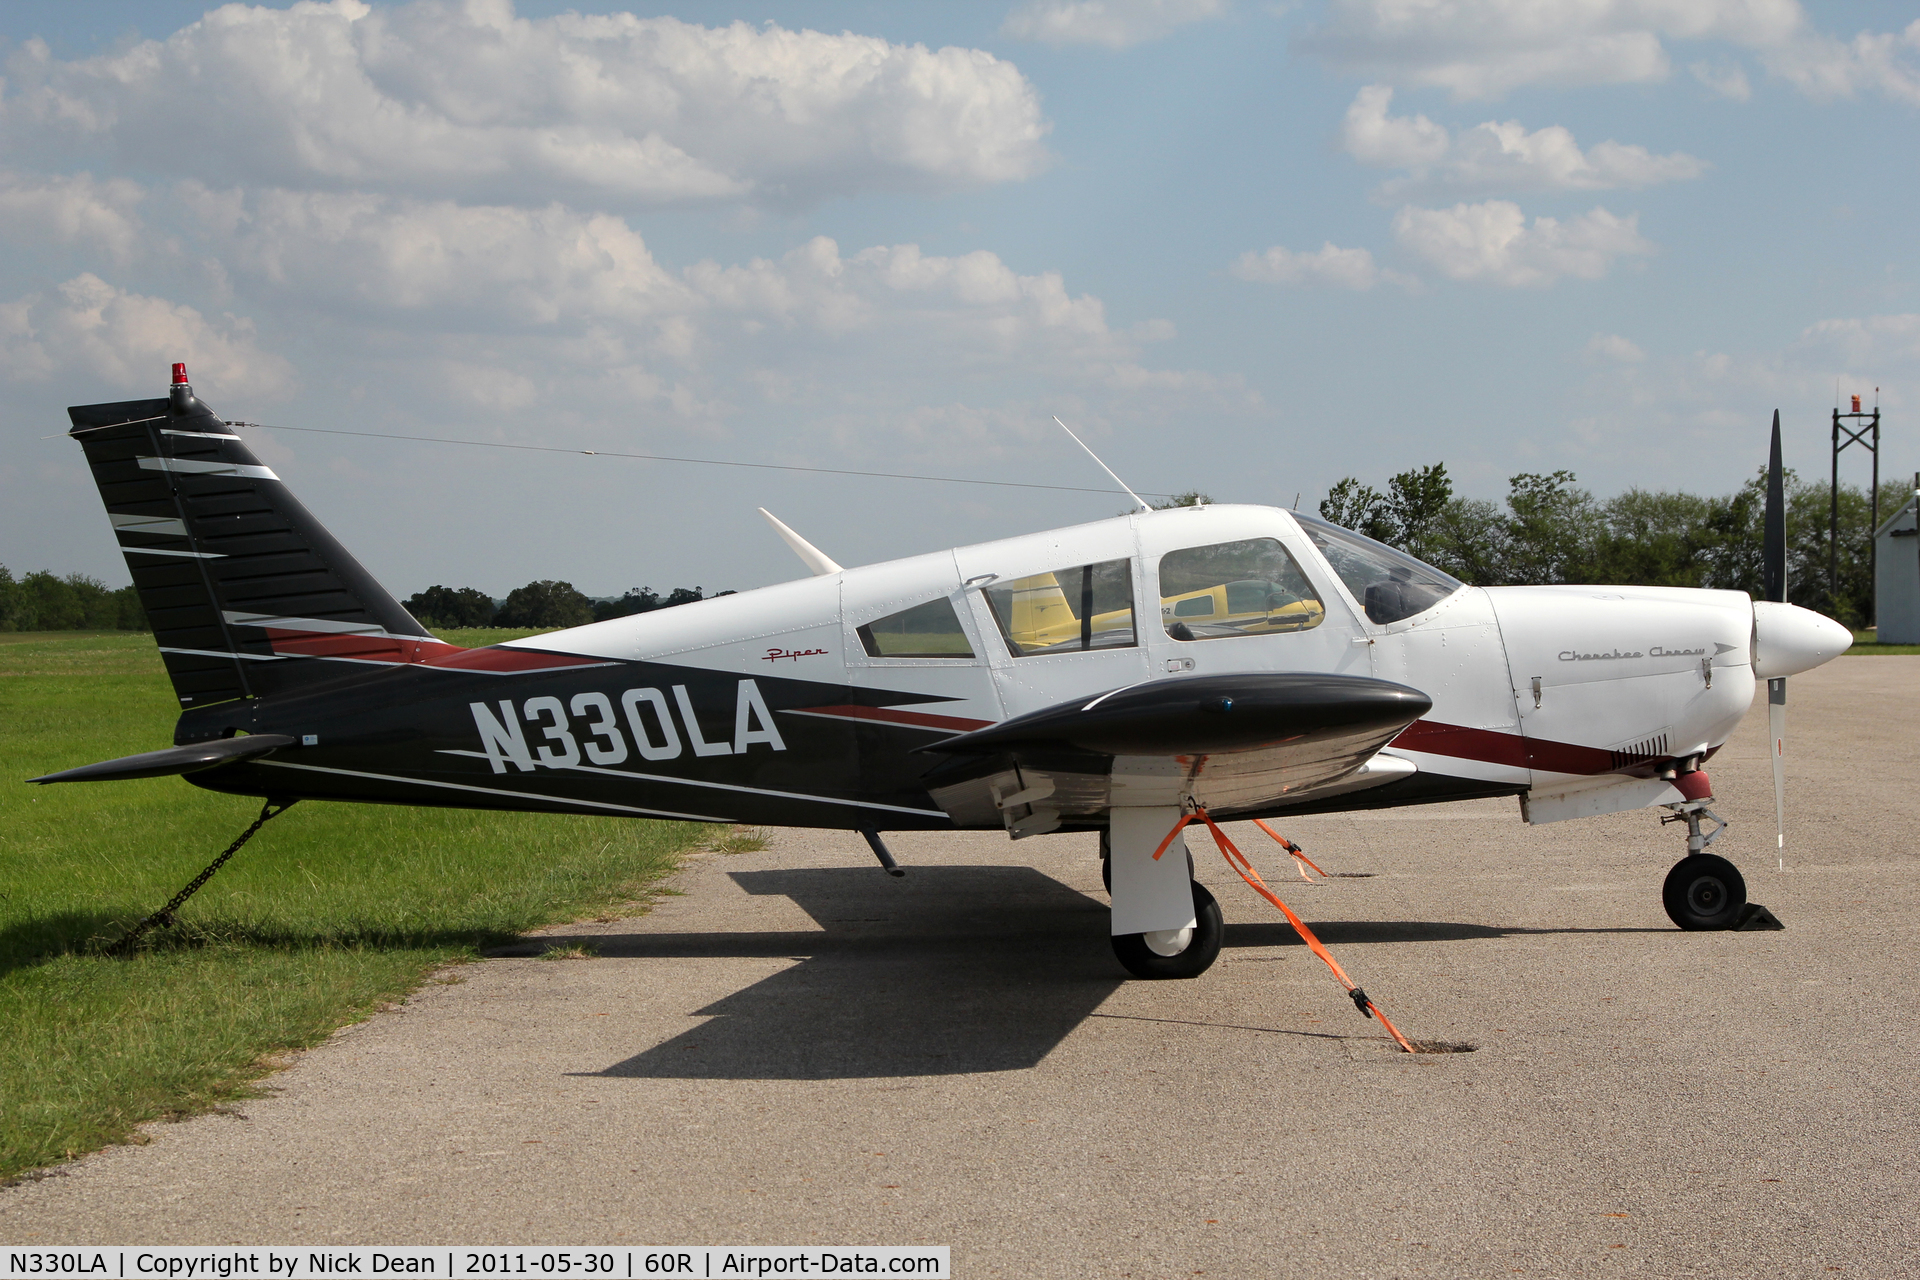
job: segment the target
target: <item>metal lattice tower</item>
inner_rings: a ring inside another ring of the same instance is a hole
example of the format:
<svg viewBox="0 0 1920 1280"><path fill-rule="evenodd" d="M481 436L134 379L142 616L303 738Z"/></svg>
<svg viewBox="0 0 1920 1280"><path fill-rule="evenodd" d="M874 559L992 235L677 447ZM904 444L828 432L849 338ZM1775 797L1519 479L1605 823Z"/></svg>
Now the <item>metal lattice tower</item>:
<svg viewBox="0 0 1920 1280"><path fill-rule="evenodd" d="M1851 396L1852 411L1844 414L1836 407L1832 415L1832 434L1829 560L1829 607L1838 612L1837 540L1838 536L1838 468L1841 452L1854 445L1860 445L1872 455L1871 512L1869 528L1877 532L1879 525L1879 492L1880 414L1877 402L1870 411L1861 411L1859 395ZM1877 625L1877 538L1869 535L1868 603L1864 626Z"/></svg>

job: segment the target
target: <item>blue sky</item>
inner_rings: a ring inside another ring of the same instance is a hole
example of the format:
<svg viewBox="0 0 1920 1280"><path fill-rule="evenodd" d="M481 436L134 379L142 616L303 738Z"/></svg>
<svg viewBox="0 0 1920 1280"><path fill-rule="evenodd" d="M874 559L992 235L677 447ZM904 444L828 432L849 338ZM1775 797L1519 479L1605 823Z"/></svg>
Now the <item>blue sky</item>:
<svg viewBox="0 0 1920 1280"><path fill-rule="evenodd" d="M157 394L175 358L222 415L266 424L1096 487L1104 478L1049 421L1058 412L1137 490L1204 489L1216 499L1312 505L1334 480L1445 460L1464 493L1499 498L1512 472L1566 467L1602 494L1635 485L1725 492L1761 463L1770 411L1783 411L1789 465L1821 475L1834 396L1881 389L1889 474L1920 466L1909 420L1920 400L1920 300L1911 223L1920 99L1920 10L1911 4L1803 5L1787 0L1353 0L1281 5L1212 0L1010 0L1005 4L310 4L264 7L14 1L0 10L0 426L0 564L127 577L74 445L57 437L65 405ZM259 431L256 447L370 568L402 596L436 581L493 591L554 575L601 595L636 585L750 588L800 571L753 510L764 505L848 565L1117 513L1122 497L836 477Z"/></svg>

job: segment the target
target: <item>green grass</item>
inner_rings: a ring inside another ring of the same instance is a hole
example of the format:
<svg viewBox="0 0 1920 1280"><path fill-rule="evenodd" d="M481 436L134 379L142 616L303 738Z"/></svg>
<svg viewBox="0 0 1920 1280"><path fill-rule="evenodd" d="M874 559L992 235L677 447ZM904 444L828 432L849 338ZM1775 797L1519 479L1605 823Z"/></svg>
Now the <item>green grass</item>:
<svg viewBox="0 0 1920 1280"><path fill-rule="evenodd" d="M174 707L151 637L142 633L0 633L0 1179L137 1135L133 1126L155 1118L192 1114L249 1094L280 1052L311 1045L386 1002L402 1000L430 974L541 924L579 918L637 898L708 830L700 825L306 802L269 824L181 912L180 920L129 959L105 958L96 948L162 904L254 819L257 802L202 791L178 778L40 787L23 785L32 776L170 744ZM485 643L476 632L450 633L454 643Z"/></svg>
<svg viewBox="0 0 1920 1280"><path fill-rule="evenodd" d="M509 640L526 638L544 633L542 628L456 628L452 629L435 629L435 634L441 639L449 643L471 648L496 644Z"/></svg>
<svg viewBox="0 0 1920 1280"><path fill-rule="evenodd" d="M1878 643L1876 630L1855 630L1854 635L1854 643L1847 652L1847 656L1920 654L1920 645L1882 644Z"/></svg>

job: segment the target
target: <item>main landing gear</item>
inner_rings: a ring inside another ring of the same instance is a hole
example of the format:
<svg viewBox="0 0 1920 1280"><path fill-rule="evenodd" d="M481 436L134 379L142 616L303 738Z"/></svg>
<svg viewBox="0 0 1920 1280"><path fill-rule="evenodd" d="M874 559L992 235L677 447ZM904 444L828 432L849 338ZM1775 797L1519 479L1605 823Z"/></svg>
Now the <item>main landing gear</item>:
<svg viewBox="0 0 1920 1280"><path fill-rule="evenodd" d="M1703 799L1668 805L1673 812L1661 819L1662 823L1684 822L1688 828L1687 855L1671 869L1663 886L1663 903L1670 918L1681 929L1691 931L1729 930L1740 926L1747 903L1745 880L1731 862L1705 851L1725 828L1727 824L1709 809ZM1711 829L1703 829L1703 820L1713 823Z"/></svg>
<svg viewBox="0 0 1920 1280"><path fill-rule="evenodd" d="M1217 960L1224 940L1224 918L1215 897L1193 878L1193 862L1182 838L1173 841L1161 860L1146 858L1157 836L1155 825L1162 817L1170 824L1180 811L1174 808L1164 814L1157 810L1138 831L1131 832L1138 847L1142 833L1148 833L1143 847L1132 848L1138 868L1131 877L1136 895L1142 895L1139 876L1149 873L1159 881L1159 888L1150 892L1160 900L1159 918L1186 919L1188 912L1187 901L1190 894L1192 923L1181 927L1112 934L1112 945L1116 957L1129 973L1139 979L1195 979ZM1113 843L1110 830L1101 832L1102 874L1110 896L1113 892ZM1137 911L1129 917L1139 920Z"/></svg>
<svg viewBox="0 0 1920 1280"><path fill-rule="evenodd" d="M1143 979L1191 979L1203 974L1218 957L1224 938L1223 914L1215 898L1204 886L1195 881L1190 883L1196 920L1193 926L1177 930L1164 930L1113 936L1112 943L1116 959L1135 977Z"/></svg>

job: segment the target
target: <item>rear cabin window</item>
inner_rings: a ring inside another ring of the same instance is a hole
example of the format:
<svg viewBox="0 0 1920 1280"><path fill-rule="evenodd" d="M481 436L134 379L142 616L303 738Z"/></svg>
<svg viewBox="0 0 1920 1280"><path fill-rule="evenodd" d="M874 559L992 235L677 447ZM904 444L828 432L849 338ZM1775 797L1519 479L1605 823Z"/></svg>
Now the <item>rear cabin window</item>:
<svg viewBox="0 0 1920 1280"><path fill-rule="evenodd" d="M995 618L1015 657L1136 646L1130 561L1123 559L1057 570L988 586L984 591Z"/></svg>
<svg viewBox="0 0 1920 1280"><path fill-rule="evenodd" d="M1159 571L1162 623L1171 638L1181 641L1299 632L1318 626L1325 619L1324 605L1290 553L1275 539L1261 538L1177 550L1162 557Z"/></svg>
<svg viewBox="0 0 1920 1280"><path fill-rule="evenodd" d="M868 656L887 658L938 658L971 659L974 655L952 603L944 598L917 605L858 627L857 633Z"/></svg>

